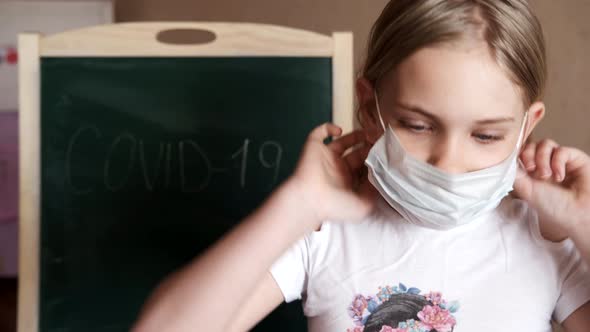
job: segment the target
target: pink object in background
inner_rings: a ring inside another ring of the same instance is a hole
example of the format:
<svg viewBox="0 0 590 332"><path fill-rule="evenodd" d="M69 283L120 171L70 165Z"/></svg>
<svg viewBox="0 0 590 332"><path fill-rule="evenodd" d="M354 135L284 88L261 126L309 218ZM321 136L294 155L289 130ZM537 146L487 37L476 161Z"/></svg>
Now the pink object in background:
<svg viewBox="0 0 590 332"><path fill-rule="evenodd" d="M17 276L18 247L18 112L0 112L0 276Z"/></svg>
<svg viewBox="0 0 590 332"><path fill-rule="evenodd" d="M4 64L5 65L11 65L16 66L18 61L18 52L16 47L14 46L2 46L4 47L0 47L0 65Z"/></svg>
<svg viewBox="0 0 590 332"><path fill-rule="evenodd" d="M18 60L18 56L16 48L12 47L9 47L6 52L6 61L7 63L12 65L16 65Z"/></svg>

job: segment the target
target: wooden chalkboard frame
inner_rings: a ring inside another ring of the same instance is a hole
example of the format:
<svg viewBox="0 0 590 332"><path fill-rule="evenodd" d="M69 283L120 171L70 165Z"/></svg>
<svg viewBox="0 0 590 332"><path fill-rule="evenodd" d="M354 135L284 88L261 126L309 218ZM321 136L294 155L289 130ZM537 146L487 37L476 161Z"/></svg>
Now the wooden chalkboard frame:
<svg viewBox="0 0 590 332"><path fill-rule="evenodd" d="M174 57L182 56L199 57L227 56L231 57L262 56L328 57L332 59L333 105L332 120L346 131L353 129L353 38L351 32L336 32L329 36L309 31L266 24L211 22L151 22L147 23L126 23L98 26L75 30L49 36L43 36L37 33L24 33L19 35L19 72L20 136L20 206L18 324L18 332L37 332L39 327L40 237L41 166L40 135L40 59L45 56L58 57ZM156 38L159 32L175 29L205 30L215 33L216 39L210 43L195 45L178 45L161 43Z"/></svg>

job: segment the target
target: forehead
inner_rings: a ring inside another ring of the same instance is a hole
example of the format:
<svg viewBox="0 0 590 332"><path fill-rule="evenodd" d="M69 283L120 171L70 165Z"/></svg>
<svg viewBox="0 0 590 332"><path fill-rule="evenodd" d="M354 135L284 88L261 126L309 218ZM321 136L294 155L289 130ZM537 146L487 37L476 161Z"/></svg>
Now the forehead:
<svg viewBox="0 0 590 332"><path fill-rule="evenodd" d="M485 45L478 44L469 46L454 44L421 49L410 56L404 61L384 79L382 88L401 102L408 103L417 106L448 119L474 119L504 116L515 116L525 111L520 90L510 77L495 61Z"/></svg>

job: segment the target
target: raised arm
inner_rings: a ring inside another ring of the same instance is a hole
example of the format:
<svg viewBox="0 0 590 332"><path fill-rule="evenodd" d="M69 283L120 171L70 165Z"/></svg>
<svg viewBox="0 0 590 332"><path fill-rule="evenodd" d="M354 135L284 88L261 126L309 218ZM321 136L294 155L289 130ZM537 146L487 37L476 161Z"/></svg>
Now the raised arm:
<svg viewBox="0 0 590 332"><path fill-rule="evenodd" d="M295 173L259 208L192 263L175 273L160 285L146 305L133 331L140 332L192 331L199 330L210 331L235 330L247 328L265 315L282 301L277 285L273 283L268 271L275 260L292 244L306 233L317 229L323 220L358 219L369 213L372 207L370 197L357 194L352 189L356 174L362 166L368 149L360 148L344 155L346 151L364 141L364 135L360 132L353 132L326 145L322 142L329 136L340 136L341 129L329 123L317 128L310 134ZM246 310L242 309L245 305L251 307Z"/></svg>

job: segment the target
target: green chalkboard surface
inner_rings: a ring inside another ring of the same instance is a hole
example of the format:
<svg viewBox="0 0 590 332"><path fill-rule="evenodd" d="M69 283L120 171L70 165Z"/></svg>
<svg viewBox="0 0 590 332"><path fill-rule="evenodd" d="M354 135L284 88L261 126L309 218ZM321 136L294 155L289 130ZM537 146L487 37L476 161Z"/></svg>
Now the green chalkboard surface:
<svg viewBox="0 0 590 332"><path fill-rule="evenodd" d="M41 61L41 183L40 330L57 332L128 331L148 295L167 274L188 262L254 209L292 172L307 134L314 126L332 119L332 64L330 58L277 57L203 58L61 58L43 57ZM299 303L281 306L254 331L303 331L306 327Z"/></svg>

